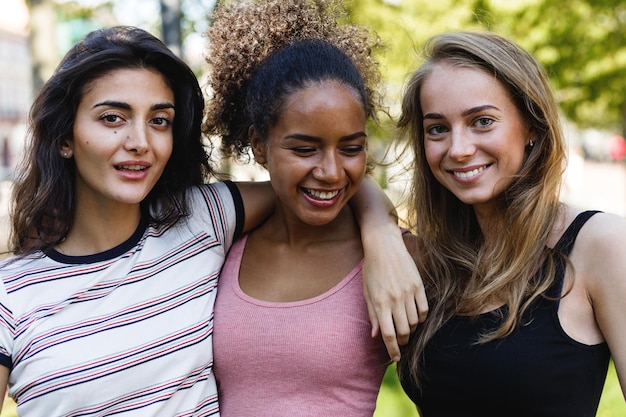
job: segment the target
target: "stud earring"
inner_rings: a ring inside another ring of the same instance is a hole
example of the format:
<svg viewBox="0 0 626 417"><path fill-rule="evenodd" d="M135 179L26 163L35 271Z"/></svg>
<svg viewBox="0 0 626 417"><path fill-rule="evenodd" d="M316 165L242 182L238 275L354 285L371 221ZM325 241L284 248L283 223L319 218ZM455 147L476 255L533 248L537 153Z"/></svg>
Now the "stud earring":
<svg viewBox="0 0 626 417"><path fill-rule="evenodd" d="M534 147L534 143L536 143L532 140L530 140L529 145L531 148Z"/></svg>

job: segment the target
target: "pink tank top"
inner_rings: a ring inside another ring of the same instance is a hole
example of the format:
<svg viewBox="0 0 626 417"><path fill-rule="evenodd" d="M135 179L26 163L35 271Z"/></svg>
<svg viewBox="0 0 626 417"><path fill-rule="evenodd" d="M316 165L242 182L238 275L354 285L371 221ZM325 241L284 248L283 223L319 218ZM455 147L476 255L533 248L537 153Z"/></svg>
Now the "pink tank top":
<svg viewBox="0 0 626 417"><path fill-rule="evenodd" d="M329 416L355 417L372 416L382 378L388 363L388 357L382 340L370 338L371 327L362 290L362 261L337 285L325 293L314 298L295 302L277 303L258 300L246 295L239 286L238 274L247 236L245 236L232 246L220 277L216 302L213 340L214 348L214 367L219 389L220 415L224 417Z"/></svg>

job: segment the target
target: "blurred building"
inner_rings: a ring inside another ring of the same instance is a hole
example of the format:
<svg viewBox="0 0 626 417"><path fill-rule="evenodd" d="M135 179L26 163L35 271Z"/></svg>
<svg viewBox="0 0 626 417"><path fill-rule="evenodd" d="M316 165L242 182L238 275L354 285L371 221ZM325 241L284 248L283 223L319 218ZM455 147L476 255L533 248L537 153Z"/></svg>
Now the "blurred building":
<svg viewBox="0 0 626 417"><path fill-rule="evenodd" d="M24 128L32 97L32 77L28 38L26 33L20 33L16 31L6 31L3 27L0 31L0 176L5 177L14 165L16 157L21 149L23 141Z"/></svg>
<svg viewBox="0 0 626 417"><path fill-rule="evenodd" d="M3 11L0 17L0 179L7 176L16 162L17 157L23 145L27 113L32 99L32 71L27 28L28 24L28 10L23 0L3 0Z"/></svg>

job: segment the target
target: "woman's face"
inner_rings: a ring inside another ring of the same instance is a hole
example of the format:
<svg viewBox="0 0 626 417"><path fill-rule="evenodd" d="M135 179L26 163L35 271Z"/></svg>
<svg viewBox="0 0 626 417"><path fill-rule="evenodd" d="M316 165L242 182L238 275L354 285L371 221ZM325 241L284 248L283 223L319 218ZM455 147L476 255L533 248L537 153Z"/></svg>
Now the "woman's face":
<svg viewBox="0 0 626 417"><path fill-rule="evenodd" d="M285 101L279 120L269 129L267 142L260 142L253 133L252 141L256 159L268 169L273 187L287 216L309 225L322 225L331 222L355 193L366 171L366 118L364 106L356 92L346 86L334 81L323 81L293 93Z"/></svg>
<svg viewBox="0 0 626 417"><path fill-rule="evenodd" d="M61 149L62 155L65 151L74 158L76 166L76 182L77 204L89 204L93 207L107 208L116 205L138 205L152 189L162 174L172 152L173 144L172 124L175 116L174 94L160 73L147 69L118 69L107 73L88 84L77 110L72 137Z"/></svg>
<svg viewBox="0 0 626 417"><path fill-rule="evenodd" d="M506 188L520 169L525 157L525 148L532 138L528 125L503 85L492 75L479 69L464 67L456 67L446 63L436 65L424 81L420 95L423 119L425 156L432 172L438 181L464 203L471 205L477 210L493 208L496 199Z"/></svg>

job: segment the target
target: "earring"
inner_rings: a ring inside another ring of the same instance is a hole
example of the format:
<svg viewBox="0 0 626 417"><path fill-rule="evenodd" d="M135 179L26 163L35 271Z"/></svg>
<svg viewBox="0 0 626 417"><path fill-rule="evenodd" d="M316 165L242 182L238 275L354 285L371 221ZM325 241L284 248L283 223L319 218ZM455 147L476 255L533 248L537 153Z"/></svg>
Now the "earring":
<svg viewBox="0 0 626 417"><path fill-rule="evenodd" d="M534 141L532 140L530 140L529 144L529 148L530 146L531 148L534 147Z"/></svg>

